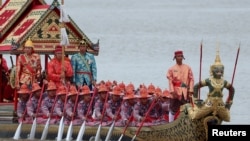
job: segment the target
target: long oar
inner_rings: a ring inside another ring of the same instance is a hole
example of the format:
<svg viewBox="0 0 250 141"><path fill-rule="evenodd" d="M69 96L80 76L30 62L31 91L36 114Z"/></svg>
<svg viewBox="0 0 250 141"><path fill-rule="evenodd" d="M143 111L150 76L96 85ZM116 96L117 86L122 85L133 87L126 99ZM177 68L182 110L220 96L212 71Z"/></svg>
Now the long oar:
<svg viewBox="0 0 250 141"><path fill-rule="evenodd" d="M142 120L140 125L138 129L137 130L136 134L134 136L131 141L134 141L136 137L139 133L144 123L146 118L151 111L152 109L157 103L156 98L151 104L148 110L145 115L145 118Z"/></svg>
<svg viewBox="0 0 250 141"><path fill-rule="evenodd" d="M13 139L15 140L19 140L20 138L21 130L23 121L25 116L27 112L27 106L26 106L24 111L23 114L21 121L18 126L15 132ZM32 92L29 97L28 102L31 98L32 96Z"/></svg>
<svg viewBox="0 0 250 141"><path fill-rule="evenodd" d="M77 137L76 141L82 141L82 138L84 134L85 130L86 119L85 121L84 119L84 122L82 124ZM92 104L95 98L96 92L97 94L97 90L96 88L92 97L87 111L85 116L87 120L87 117L89 113L92 108Z"/></svg>
<svg viewBox="0 0 250 141"><path fill-rule="evenodd" d="M41 140L46 140L48 132L48 130L50 122L51 117L49 117L46 122L45 126L42 133ZM58 95L56 95L53 105L50 112L51 114L50 115L52 116L54 111L54 107L56 103Z"/></svg>
<svg viewBox="0 0 250 141"><path fill-rule="evenodd" d="M132 120L133 116L132 112L129 119L129 120L124 129L123 132L118 140L118 141L122 141L121 140L123 137L125 133L127 128Z"/></svg>
<svg viewBox="0 0 250 141"><path fill-rule="evenodd" d="M39 99L36 111L36 115L33 121L32 127L30 133L29 138L27 139L34 140L35 136L36 128L37 124L36 120L37 122L36 118L39 111L40 105L41 105L41 101L44 89L45 84L43 84Z"/></svg>
<svg viewBox="0 0 250 141"><path fill-rule="evenodd" d="M106 111L106 103L108 99L109 94L107 91L107 93L104 104L104 108L102 112L102 115L100 123L95 137L95 141L100 141L100 136L102 124L104 115Z"/></svg>
<svg viewBox="0 0 250 141"><path fill-rule="evenodd" d="M61 141L62 139L64 128L64 117L66 104L68 96L68 87L67 89L66 98L65 98L63 111L61 119L59 125L58 130L58 134L56 139L58 140L56 141Z"/></svg>
<svg viewBox="0 0 250 141"><path fill-rule="evenodd" d="M115 116L116 118L116 119L113 119L112 125L110 127L107 135L105 139L105 141L109 141L111 137L115 124L115 123L117 119L117 117L119 114L122 106L124 102L124 100L123 100Z"/></svg>
<svg viewBox="0 0 250 141"><path fill-rule="evenodd" d="M73 123L74 117L75 115L71 117L70 127L69 125L66 138L66 141L71 141L72 139L73 127ZM75 112L77 107L79 95L79 90L78 92L75 103L73 111L74 114Z"/></svg>

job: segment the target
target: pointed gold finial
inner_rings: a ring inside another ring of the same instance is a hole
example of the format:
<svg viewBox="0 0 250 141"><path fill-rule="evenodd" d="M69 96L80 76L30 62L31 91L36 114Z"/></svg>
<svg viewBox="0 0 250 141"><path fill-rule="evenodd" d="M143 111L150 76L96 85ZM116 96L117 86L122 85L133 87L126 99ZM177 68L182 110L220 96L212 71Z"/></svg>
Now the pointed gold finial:
<svg viewBox="0 0 250 141"><path fill-rule="evenodd" d="M35 48L34 47L33 43L30 38L30 36L27 41L26 41L24 46L27 47Z"/></svg>

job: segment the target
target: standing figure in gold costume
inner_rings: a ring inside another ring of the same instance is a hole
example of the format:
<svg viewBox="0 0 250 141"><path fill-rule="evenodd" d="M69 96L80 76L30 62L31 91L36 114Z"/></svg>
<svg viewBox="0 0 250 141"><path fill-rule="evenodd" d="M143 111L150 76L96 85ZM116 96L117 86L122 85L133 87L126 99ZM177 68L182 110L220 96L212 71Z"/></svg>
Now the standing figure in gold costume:
<svg viewBox="0 0 250 141"><path fill-rule="evenodd" d="M41 66L41 62L40 55L36 53L34 53L34 47L33 42L29 39L25 42L24 49L24 54L20 54L18 57L16 67L16 75L15 84L17 89L19 89L21 84L27 84L31 90L32 83L37 82L37 80L40 76L42 67Z"/></svg>
<svg viewBox="0 0 250 141"><path fill-rule="evenodd" d="M207 96L207 98L202 105L198 106L194 106L194 108L189 109L189 112L192 119L199 119L207 115L212 114L213 116L217 116L222 120L228 122L230 121L230 111L229 111L232 104L235 91L234 87L227 81L223 79L224 70L224 66L221 62L219 54L219 50L217 52L214 64L210 66L210 77L202 81L195 84L194 87L194 93L193 98L194 96L194 101L197 102L198 98L198 92L200 88L206 86L209 88L209 92ZM229 94L228 98L224 104L223 100L223 93L222 93L224 88L228 89L229 93Z"/></svg>

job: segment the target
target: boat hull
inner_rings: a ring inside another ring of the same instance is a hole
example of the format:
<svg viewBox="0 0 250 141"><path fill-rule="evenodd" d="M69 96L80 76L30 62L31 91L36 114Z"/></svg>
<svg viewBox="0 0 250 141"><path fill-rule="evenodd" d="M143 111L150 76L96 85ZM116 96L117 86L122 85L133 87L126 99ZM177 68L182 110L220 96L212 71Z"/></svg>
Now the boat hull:
<svg viewBox="0 0 250 141"><path fill-rule="evenodd" d="M146 127L142 127L140 133L136 137L136 141L181 141L185 140L206 141L207 139L207 123L210 121L217 121L216 124L221 124L220 120L214 116L207 116L201 119L197 120L191 120L187 112L187 106L184 105L184 108L182 105L180 113L177 119L173 122L162 125L152 126ZM12 124L0 124L0 126L2 129L0 133L0 138L13 138L13 137L18 126L17 122ZM99 125L91 127L87 125L83 136L83 140L91 140L96 134ZM128 127L125 134L122 139L122 141L130 141L134 136L138 128L139 127ZM48 131L47 140L55 140L57 136L58 129L58 125L50 125ZM31 129L32 124L23 124L21 131L21 139L27 139ZM113 134L112 132L111 140L117 141L121 135L123 131L124 127L114 127ZM40 140L45 125L37 125L36 130L35 138ZM101 129L101 139L104 140L109 130L109 126L103 126ZM73 132L72 136L74 140L77 136L81 126L73 126ZM64 139L67 134L68 126L65 126L63 136Z"/></svg>

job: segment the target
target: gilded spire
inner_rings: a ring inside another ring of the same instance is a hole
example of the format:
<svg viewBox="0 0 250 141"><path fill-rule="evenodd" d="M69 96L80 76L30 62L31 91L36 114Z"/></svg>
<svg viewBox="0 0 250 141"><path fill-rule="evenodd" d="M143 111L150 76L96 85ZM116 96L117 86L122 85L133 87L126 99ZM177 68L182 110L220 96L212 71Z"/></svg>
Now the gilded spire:
<svg viewBox="0 0 250 141"><path fill-rule="evenodd" d="M34 48L33 42L31 41L30 36L27 41L25 43L25 47L30 47Z"/></svg>

